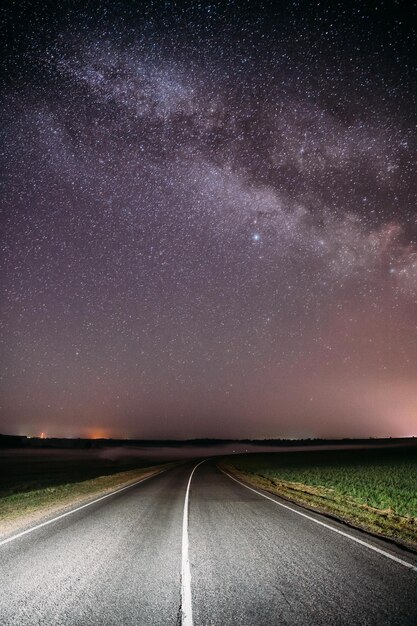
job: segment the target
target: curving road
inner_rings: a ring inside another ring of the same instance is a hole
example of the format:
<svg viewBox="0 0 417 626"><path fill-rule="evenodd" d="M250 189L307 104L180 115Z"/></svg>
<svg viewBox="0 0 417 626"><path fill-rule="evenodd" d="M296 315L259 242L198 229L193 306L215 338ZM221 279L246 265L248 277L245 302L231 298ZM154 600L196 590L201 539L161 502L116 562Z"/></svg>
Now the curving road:
<svg viewBox="0 0 417 626"><path fill-rule="evenodd" d="M0 624L9 626L168 625L305 625L417 625L417 556L317 515L269 496L251 490L220 472L211 460L196 467L190 483L192 465L177 467L6 543L0 544ZM184 503L188 492L188 506L184 517Z"/></svg>

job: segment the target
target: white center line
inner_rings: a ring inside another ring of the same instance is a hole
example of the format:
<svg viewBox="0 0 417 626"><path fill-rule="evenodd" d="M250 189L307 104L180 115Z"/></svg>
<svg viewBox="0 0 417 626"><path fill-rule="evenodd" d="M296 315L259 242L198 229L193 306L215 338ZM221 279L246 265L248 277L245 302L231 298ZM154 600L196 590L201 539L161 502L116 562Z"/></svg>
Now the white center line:
<svg viewBox="0 0 417 626"><path fill-rule="evenodd" d="M410 569L417 572L417 566L414 565L390 553L367 542L353 536L324 522L320 521L309 515L280 502L245 484L224 470L220 470L230 478L244 487L257 494L269 500L275 504L291 511L317 524L326 528L351 540L376 552Z"/></svg>
<svg viewBox="0 0 417 626"><path fill-rule="evenodd" d="M190 475L186 491L184 504L182 538L182 556L181 579L181 622L182 626L193 626L192 606L191 585L191 575L189 557L188 525L189 511L189 492L192 478L194 473L198 466L205 462L208 459L204 459L195 465Z"/></svg>
<svg viewBox="0 0 417 626"><path fill-rule="evenodd" d="M149 479L166 471L166 468L156 473L145 477L126 486L116 489L83 505L77 507L44 522L38 524L12 536L0 541L0 546L6 544L43 527L51 524L65 517L70 515L110 497L133 487Z"/></svg>

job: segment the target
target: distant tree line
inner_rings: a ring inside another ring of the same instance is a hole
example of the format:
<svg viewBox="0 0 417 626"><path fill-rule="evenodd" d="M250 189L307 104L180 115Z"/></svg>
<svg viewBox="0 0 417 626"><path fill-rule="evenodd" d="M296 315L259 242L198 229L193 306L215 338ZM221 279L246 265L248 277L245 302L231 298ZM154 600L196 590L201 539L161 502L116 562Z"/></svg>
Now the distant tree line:
<svg viewBox="0 0 417 626"><path fill-rule="evenodd" d="M205 447L230 444L243 444L261 446L280 446L291 447L295 446L340 445L356 444L371 445L393 444L397 443L417 445L417 438L368 438L356 439L352 438L334 439L315 438L301 439L280 439L276 438L264 439L233 439L211 438L196 438L183 440L165 439L97 439L78 438L74 439L64 438L42 438L0 434L0 448L54 448L83 449L122 446L153 447L172 447L176 448L187 447Z"/></svg>

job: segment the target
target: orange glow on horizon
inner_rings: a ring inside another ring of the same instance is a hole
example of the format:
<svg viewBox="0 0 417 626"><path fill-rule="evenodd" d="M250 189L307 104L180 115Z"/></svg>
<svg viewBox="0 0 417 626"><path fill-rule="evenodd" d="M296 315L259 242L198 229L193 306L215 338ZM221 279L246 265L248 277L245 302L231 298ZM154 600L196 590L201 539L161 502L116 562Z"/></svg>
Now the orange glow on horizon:
<svg viewBox="0 0 417 626"><path fill-rule="evenodd" d="M86 431L85 437L89 439L107 439L111 438L111 434L107 431L105 429L99 428L93 428Z"/></svg>

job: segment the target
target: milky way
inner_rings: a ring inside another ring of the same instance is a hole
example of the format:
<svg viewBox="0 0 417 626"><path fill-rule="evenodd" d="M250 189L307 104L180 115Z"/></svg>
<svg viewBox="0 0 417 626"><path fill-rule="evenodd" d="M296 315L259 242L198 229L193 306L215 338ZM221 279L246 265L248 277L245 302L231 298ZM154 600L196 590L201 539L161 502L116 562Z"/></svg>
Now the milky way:
<svg viewBox="0 0 417 626"><path fill-rule="evenodd" d="M180 437L395 436L417 435L417 349L416 72L413 18L397 3L364 4L256 3L80 3L67 12L52 4L10 3L1 17L6 41L3 85L2 300L2 396L0 432L70 436Z"/></svg>

